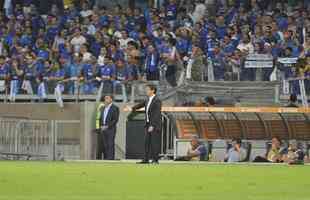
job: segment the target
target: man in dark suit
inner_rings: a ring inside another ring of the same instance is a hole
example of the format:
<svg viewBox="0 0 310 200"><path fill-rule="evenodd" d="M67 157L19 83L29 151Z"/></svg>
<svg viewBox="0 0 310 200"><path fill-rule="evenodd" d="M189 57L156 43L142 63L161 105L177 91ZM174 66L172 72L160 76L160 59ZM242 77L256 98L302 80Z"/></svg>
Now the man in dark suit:
<svg viewBox="0 0 310 200"><path fill-rule="evenodd" d="M147 164L149 163L149 159L152 159L152 163L154 164L158 164L159 155L160 151L160 141L162 124L161 111L161 101L156 94L157 90L155 86L149 84L146 88L146 92L148 97L145 101L133 107L134 112L139 109L144 107L145 109L145 150L144 159L140 162L138 163L143 164Z"/></svg>
<svg viewBox="0 0 310 200"><path fill-rule="evenodd" d="M100 127L99 125L100 130L99 130L101 135L102 133L103 145L104 155L104 159L109 160L114 160L115 158L115 137L117 128L117 124L119 119L119 108L115 105L113 103L113 97L110 95L106 95L104 98L104 104L99 111L100 113L99 121Z"/></svg>

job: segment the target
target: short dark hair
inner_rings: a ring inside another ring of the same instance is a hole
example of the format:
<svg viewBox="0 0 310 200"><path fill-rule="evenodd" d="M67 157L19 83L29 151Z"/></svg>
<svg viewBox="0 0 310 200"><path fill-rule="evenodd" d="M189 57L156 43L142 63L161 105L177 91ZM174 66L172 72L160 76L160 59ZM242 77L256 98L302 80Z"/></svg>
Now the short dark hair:
<svg viewBox="0 0 310 200"><path fill-rule="evenodd" d="M236 138L231 141L234 142L237 144L241 145L242 144L242 140L238 138Z"/></svg>
<svg viewBox="0 0 310 200"><path fill-rule="evenodd" d="M152 91L153 91L155 95L157 93L157 89L155 85L152 85L150 84L145 87L147 87Z"/></svg>
<svg viewBox="0 0 310 200"><path fill-rule="evenodd" d="M209 96L205 98L206 103L208 103L208 104L213 106L214 104L215 106L215 99L211 96Z"/></svg>
<svg viewBox="0 0 310 200"><path fill-rule="evenodd" d="M281 145L282 145L282 141L280 137L278 136L273 136L272 139L276 139L280 144Z"/></svg>
<svg viewBox="0 0 310 200"><path fill-rule="evenodd" d="M101 100L101 101L105 101L105 97L107 96L111 97L112 101L114 98L112 94L104 94L106 95L102 95Z"/></svg>

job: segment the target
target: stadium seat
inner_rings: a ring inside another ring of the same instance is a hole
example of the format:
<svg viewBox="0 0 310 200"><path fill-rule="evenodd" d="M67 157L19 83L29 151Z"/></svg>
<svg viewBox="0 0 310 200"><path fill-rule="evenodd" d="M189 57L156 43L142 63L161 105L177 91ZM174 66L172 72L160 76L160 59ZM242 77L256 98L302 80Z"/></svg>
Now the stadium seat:
<svg viewBox="0 0 310 200"><path fill-rule="evenodd" d="M219 162L224 161L225 156L227 149L227 144L226 140L215 140L212 144L212 150L210 150L211 154L210 162L211 161Z"/></svg>
<svg viewBox="0 0 310 200"><path fill-rule="evenodd" d="M265 156L267 151L267 145L266 141L260 140L256 141L251 141L251 147L252 145L249 161L253 161L257 156Z"/></svg>
<svg viewBox="0 0 310 200"><path fill-rule="evenodd" d="M263 125L260 121L256 120L246 120L248 121L243 121L243 123L245 127L245 138L249 140L263 140L267 138L266 132Z"/></svg>
<svg viewBox="0 0 310 200"><path fill-rule="evenodd" d="M297 140L310 140L310 123L306 121L290 121L289 125L290 125L291 130L294 134L293 138L294 137Z"/></svg>
<svg viewBox="0 0 310 200"><path fill-rule="evenodd" d="M176 120L176 124L178 132L178 138L181 139L188 139L194 137L192 136L197 136L198 131L196 126L193 120Z"/></svg>
<svg viewBox="0 0 310 200"><path fill-rule="evenodd" d="M202 135L205 139L216 139L220 138L220 134L219 131L218 126L215 120L200 120L199 123L201 127Z"/></svg>
<svg viewBox="0 0 310 200"><path fill-rule="evenodd" d="M242 131L242 127L240 125L240 121L236 120L221 120L221 122L224 128L224 138L227 139L239 138L243 138Z"/></svg>
<svg viewBox="0 0 310 200"><path fill-rule="evenodd" d="M266 124L270 132L272 138L273 137L278 137L284 140L290 139L289 138L289 134L287 129L283 121L281 120L266 120Z"/></svg>

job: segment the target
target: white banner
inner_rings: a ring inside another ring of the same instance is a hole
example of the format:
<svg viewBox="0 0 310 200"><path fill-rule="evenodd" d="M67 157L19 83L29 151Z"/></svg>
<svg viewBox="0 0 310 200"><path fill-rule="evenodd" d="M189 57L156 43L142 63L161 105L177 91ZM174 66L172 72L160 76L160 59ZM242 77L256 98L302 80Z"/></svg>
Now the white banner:
<svg viewBox="0 0 310 200"><path fill-rule="evenodd" d="M302 103L304 107L308 107L308 102L307 95L306 93L304 80L299 80L299 84L301 97L302 99Z"/></svg>
<svg viewBox="0 0 310 200"><path fill-rule="evenodd" d="M245 63L245 68L273 68L273 57L271 55L265 54L251 54L247 56Z"/></svg>
<svg viewBox="0 0 310 200"><path fill-rule="evenodd" d="M296 64L298 59L299 58L278 58L278 62L282 64Z"/></svg>

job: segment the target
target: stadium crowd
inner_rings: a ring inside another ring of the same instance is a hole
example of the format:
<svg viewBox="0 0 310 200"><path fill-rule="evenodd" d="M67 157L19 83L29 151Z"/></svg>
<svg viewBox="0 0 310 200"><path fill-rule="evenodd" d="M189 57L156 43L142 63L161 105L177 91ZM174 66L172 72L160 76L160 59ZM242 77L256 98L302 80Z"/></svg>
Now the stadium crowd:
<svg viewBox="0 0 310 200"><path fill-rule="evenodd" d="M138 80L152 81L165 79L171 87L175 87L186 79L197 81L224 81L285 80L296 77L310 77L310 1L304 0L277 0L273 1L263 0L222 0L218 1L210 0L181 1L171 0L156 1L156 5L144 10L140 8L131 9L116 5L112 8L107 8L95 2L82 1L72 6L66 6L62 9L53 4L48 13L41 13L32 0L25 0L15 4L10 1L5 1L3 11L0 16L0 88L2 92L9 91L11 97L24 93L38 95L43 98L48 94L53 94L54 90L70 94L96 94L104 87L113 90L120 84L124 92L131 81ZM245 65L248 55L262 54L270 56L273 64L271 68L249 68ZM296 58L295 63L290 60L284 62L279 62L278 58ZM298 86L292 85L293 93L299 93ZM310 91L310 81L306 79L306 90Z"/></svg>

